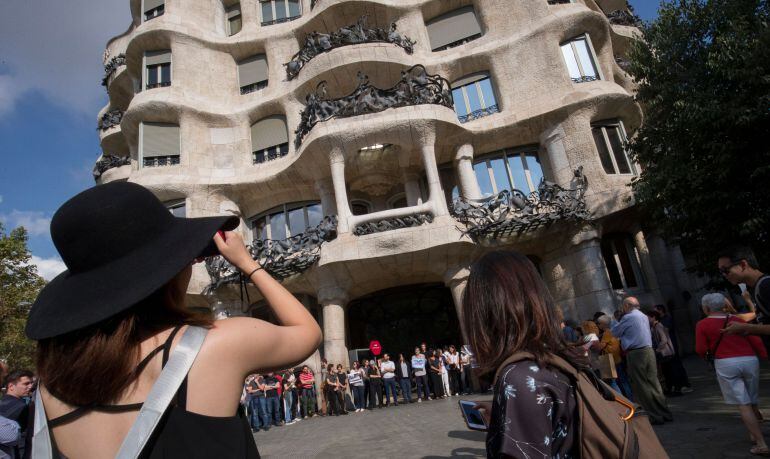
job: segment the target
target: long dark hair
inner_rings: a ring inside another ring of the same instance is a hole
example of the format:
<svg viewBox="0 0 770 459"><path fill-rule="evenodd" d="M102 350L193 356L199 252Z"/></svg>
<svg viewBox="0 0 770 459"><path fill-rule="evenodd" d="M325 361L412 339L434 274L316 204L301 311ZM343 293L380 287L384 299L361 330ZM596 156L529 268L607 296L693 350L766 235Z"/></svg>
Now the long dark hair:
<svg viewBox="0 0 770 459"><path fill-rule="evenodd" d="M566 355L567 345L560 330L555 307L548 291L534 266L528 258L514 251L495 251L486 254L472 266L462 301L462 314L469 343L476 356L476 361L482 374L493 373L506 358L518 351L529 351L540 364L548 354Z"/></svg>
<svg viewBox="0 0 770 459"><path fill-rule="evenodd" d="M212 317L191 313L185 306L185 296L186 282L180 281L183 271L150 296L124 312L92 326L63 335L39 341L37 349L37 369L41 380L48 391L58 399L70 405L79 406L114 403L139 376L135 370L140 358L140 344L150 336L168 328L179 325L193 325L209 327L213 322Z"/></svg>

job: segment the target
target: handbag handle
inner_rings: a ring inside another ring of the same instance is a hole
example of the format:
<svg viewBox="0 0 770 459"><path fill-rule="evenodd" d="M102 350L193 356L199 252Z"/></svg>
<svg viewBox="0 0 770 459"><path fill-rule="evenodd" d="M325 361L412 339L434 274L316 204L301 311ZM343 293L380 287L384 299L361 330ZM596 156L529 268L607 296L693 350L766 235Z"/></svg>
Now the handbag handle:
<svg viewBox="0 0 770 459"><path fill-rule="evenodd" d="M709 350L709 352L714 356L712 357L716 358L716 353L723 337L724 335L725 334L720 332L720 334L717 340L714 348L713 351ZM729 314L728 314L721 328L723 329L727 326L730 316Z"/></svg>

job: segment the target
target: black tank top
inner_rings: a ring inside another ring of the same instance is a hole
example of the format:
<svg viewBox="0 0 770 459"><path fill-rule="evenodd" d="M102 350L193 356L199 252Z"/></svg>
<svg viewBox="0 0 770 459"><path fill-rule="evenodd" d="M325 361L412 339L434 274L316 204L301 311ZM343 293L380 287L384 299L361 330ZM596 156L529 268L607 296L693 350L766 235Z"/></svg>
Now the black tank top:
<svg viewBox="0 0 770 459"><path fill-rule="evenodd" d="M251 459L260 457L250 428L240 408L235 416L227 417L213 417L186 411L187 386L186 376L174 398L139 457L149 459L196 458L247 458ZM48 422L49 429L75 420L90 411L121 412L140 410L142 403L126 405L100 405L79 407L73 411ZM155 355L162 350L163 354L162 365L165 366L173 340L180 328L176 326L164 344L155 349L137 366L136 373L140 373ZM51 434L53 454L54 458L67 459L57 449L53 434Z"/></svg>

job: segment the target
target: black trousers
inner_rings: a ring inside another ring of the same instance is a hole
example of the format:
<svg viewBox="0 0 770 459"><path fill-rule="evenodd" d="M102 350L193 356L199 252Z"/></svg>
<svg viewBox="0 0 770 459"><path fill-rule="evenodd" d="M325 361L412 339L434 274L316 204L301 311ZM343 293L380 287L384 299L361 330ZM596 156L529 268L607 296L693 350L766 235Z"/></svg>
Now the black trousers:
<svg viewBox="0 0 770 459"><path fill-rule="evenodd" d="M342 412L340 411L339 398L337 392L332 389L327 389L325 394L327 403L327 415L338 415Z"/></svg>
<svg viewBox="0 0 770 459"><path fill-rule="evenodd" d="M448 373L450 385L450 390L452 394L456 394L461 392L460 370L457 368L455 369L448 369Z"/></svg>
<svg viewBox="0 0 770 459"><path fill-rule="evenodd" d="M375 406L382 407L382 382L378 379L370 379L369 402L368 408L372 410Z"/></svg>
<svg viewBox="0 0 770 459"><path fill-rule="evenodd" d="M436 398L442 397L445 395L444 392L442 378L440 373L436 373L432 371L430 373L430 379L434 396Z"/></svg>

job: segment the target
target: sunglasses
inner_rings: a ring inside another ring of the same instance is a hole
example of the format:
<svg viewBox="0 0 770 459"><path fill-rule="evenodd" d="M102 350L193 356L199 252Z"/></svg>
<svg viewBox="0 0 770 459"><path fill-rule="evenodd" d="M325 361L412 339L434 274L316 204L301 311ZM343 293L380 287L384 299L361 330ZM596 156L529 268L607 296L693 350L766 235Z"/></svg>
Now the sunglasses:
<svg viewBox="0 0 770 459"><path fill-rule="evenodd" d="M721 267L717 270L724 276L725 276L730 273L731 268L740 264L740 260L739 262L736 262L724 267Z"/></svg>

